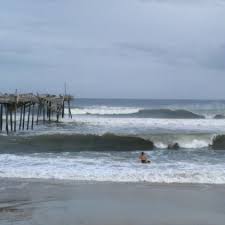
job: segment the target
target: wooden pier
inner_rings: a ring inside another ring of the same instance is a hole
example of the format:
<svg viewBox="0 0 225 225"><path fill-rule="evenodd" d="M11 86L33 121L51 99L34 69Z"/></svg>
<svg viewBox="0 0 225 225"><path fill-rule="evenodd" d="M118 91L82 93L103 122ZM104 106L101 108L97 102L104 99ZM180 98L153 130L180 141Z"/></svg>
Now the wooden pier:
<svg viewBox="0 0 225 225"><path fill-rule="evenodd" d="M71 95L61 95L39 94L35 95L31 93L26 94L0 94L0 131L6 131L8 135L10 131L11 132L16 132L21 130L25 130L34 129L34 124L39 125L40 121L44 123L53 121L58 122L60 118L65 118L65 107L68 106L68 114L71 119L72 117L71 108L70 104L73 98Z"/></svg>

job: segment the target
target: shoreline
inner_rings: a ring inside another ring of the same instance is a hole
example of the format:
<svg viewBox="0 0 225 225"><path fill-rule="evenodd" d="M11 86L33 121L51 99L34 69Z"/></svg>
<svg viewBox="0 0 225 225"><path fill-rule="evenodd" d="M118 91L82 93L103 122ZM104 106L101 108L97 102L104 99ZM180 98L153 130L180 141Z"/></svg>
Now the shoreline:
<svg viewBox="0 0 225 225"><path fill-rule="evenodd" d="M30 178L10 177L0 177L0 184L2 181L21 182L39 183L43 183L62 184L66 184L71 185L78 184L97 185L95 184L102 185L108 185L112 184L125 185L137 185L156 186L178 186L182 187L191 186L220 186L225 188L225 183L201 183L181 182L183 183L175 182L159 182L139 181L114 181L89 180L77 180L69 179L41 178Z"/></svg>
<svg viewBox="0 0 225 225"><path fill-rule="evenodd" d="M225 185L221 184L163 184L157 183L153 184L145 183L122 183L100 182L85 182L35 179L5 179L0 178L0 225L6 225L10 224L21 225L35 224L42 225L60 225L64 224L89 225L165 225L224 225L225 217L225 204L223 199L225 192Z"/></svg>

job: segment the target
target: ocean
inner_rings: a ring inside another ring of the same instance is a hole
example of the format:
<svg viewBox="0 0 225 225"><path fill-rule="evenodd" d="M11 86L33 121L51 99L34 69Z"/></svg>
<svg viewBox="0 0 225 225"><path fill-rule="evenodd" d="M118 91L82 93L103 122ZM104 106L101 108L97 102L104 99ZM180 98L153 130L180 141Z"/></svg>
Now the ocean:
<svg viewBox="0 0 225 225"><path fill-rule="evenodd" d="M4 132L0 136L0 178L31 178L84 181L129 182L172 183L194 183L225 184L225 150L214 151L209 146L216 135L225 133L225 120L223 116L225 112L225 101L221 100L147 100L125 99L75 99L72 104L72 120L67 116L58 123L41 123L32 131L27 131L7 136ZM152 162L151 164L140 164L138 157L143 150L147 153ZM178 142L180 149L168 150L167 146ZM151 142L155 143L153 149L149 146ZM222 118L217 120L215 116Z"/></svg>

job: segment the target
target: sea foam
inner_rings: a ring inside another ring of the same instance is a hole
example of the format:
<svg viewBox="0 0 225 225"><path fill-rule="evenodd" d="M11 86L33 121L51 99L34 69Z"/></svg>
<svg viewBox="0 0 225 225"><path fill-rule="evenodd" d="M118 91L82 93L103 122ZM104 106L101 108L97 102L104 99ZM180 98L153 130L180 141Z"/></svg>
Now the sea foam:
<svg viewBox="0 0 225 225"><path fill-rule="evenodd" d="M224 163L218 159L215 165L215 160L211 163L205 158L201 163L194 157L192 162L188 161L173 161L171 157L165 161L161 159L168 157L165 155L159 159L159 155L151 153L151 157L154 163L147 165L143 165L137 162L136 155L132 155L124 157L120 155L96 155L91 157L78 155L74 156L70 154L66 155L45 154L28 155L24 156L20 155L12 155L4 154L0 155L0 177L17 178L31 178L52 179L92 181L130 182L168 183L210 183L225 184L225 174Z"/></svg>

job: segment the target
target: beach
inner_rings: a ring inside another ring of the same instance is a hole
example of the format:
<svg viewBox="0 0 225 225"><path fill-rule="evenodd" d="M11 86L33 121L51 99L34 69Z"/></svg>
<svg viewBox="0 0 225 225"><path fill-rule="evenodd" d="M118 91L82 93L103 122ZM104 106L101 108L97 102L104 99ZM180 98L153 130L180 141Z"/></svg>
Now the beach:
<svg viewBox="0 0 225 225"><path fill-rule="evenodd" d="M225 185L189 184L160 184L138 183L128 183L61 181L51 180L14 179L1 179L0 194L0 225L6 225L11 224L26 225L30 224L37 225L65 225L69 224L84 225L165 225L224 225L225 217L225 204L224 199L225 189Z"/></svg>
<svg viewBox="0 0 225 225"><path fill-rule="evenodd" d="M225 225L225 48L225 31L224 27L225 15L225 0L198 0L194 1L164 0L96 0L92 1L76 0L58 1L12 0L1 1L0 16L0 114L0 225Z"/></svg>
<svg viewBox="0 0 225 225"><path fill-rule="evenodd" d="M0 225L148 225L224 225L225 217L225 203L224 199L225 189L225 150L211 150L214 137L225 132L225 126L224 119L214 119L217 114L224 114L225 102L203 101L191 100L187 101L175 100L126 100L78 99L70 104L73 118L69 118L66 108L66 117L58 123L45 123L41 120L34 130L0 135ZM144 150L152 164L141 164L138 157ZM173 144L177 144L178 148L167 148Z"/></svg>

